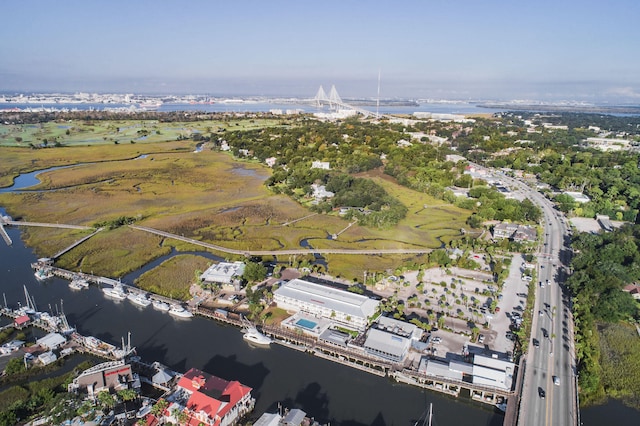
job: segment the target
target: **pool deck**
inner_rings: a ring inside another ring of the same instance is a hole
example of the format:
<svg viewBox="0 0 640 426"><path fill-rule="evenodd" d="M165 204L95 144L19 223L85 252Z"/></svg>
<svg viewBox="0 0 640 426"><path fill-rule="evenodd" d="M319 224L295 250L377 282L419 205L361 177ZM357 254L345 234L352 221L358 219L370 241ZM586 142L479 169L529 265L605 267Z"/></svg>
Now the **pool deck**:
<svg viewBox="0 0 640 426"><path fill-rule="evenodd" d="M325 318L320 318L299 312L281 322L281 326L294 330L300 330L317 338L320 334L326 330L332 323L331 321ZM304 323L306 321L315 325L313 328L309 328L297 323L301 321Z"/></svg>

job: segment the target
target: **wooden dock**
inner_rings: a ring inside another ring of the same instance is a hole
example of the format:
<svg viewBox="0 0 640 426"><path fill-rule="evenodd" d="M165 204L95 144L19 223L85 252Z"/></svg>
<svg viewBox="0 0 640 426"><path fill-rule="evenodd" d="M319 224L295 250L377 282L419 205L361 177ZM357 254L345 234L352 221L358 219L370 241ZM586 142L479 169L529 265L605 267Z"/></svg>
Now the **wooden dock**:
<svg viewBox="0 0 640 426"><path fill-rule="evenodd" d="M8 246L12 245L12 240L6 231L2 222L0 222L0 233L2 236L2 237Z"/></svg>

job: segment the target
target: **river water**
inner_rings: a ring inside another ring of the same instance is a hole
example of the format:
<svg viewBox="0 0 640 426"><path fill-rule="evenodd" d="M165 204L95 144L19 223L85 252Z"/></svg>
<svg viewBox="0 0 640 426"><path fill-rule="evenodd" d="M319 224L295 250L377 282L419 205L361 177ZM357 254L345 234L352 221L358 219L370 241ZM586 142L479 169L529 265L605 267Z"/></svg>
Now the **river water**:
<svg viewBox="0 0 640 426"><path fill-rule="evenodd" d="M6 228L14 242L12 247L0 242L0 287L9 306L17 306L18 301L24 302L24 285L33 297L39 310L57 310L63 301L68 320L82 334L95 336L116 345L130 331L133 345L137 347L138 354L148 361L157 360L180 372L195 367L229 380L238 380L253 388L253 394L257 399L255 417L266 411L274 411L279 402L286 407L303 409L317 420L335 425L362 426L413 425L424 415L429 403L433 403L434 418L437 425L501 425L504 417L491 407L462 399L455 399L391 381L277 345L266 349L250 347L243 339L239 329L199 317L181 321L150 307L141 309L126 301L118 302L106 298L96 286L81 292L69 290L67 281L55 278L42 282L36 280L30 267L36 256L30 248L24 247L17 228Z"/></svg>
<svg viewBox="0 0 640 426"><path fill-rule="evenodd" d="M186 111L220 112L224 113L237 112L268 112L272 110L300 110L305 113L324 112L329 110L319 108L309 103L280 103L261 101L256 102L248 101L246 102L223 102L208 104L164 103L155 111L163 112ZM487 108L481 107L474 103L461 102L459 103L423 103L411 106L399 105L380 105L378 111L382 114L412 114L416 112L447 113L454 114L490 114L503 111L505 109ZM123 109L131 107L131 104L93 104L87 103L77 104L39 104L35 103L29 104L7 103L0 105L0 109L7 108L16 108L22 110L56 109L61 110L99 110L119 108ZM375 105L367 105L359 107L372 112L376 111Z"/></svg>

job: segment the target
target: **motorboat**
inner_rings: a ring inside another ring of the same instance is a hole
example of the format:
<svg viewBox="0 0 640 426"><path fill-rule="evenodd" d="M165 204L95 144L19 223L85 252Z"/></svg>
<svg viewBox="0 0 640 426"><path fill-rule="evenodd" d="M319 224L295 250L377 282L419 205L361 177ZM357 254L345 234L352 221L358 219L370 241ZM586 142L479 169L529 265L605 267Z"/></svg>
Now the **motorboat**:
<svg viewBox="0 0 640 426"><path fill-rule="evenodd" d="M156 299L152 301L153 307L154 309L165 312L170 311L171 305L168 303Z"/></svg>
<svg viewBox="0 0 640 426"><path fill-rule="evenodd" d="M89 283L86 280L82 279L74 279L69 283L69 287L72 289L77 290L87 289L89 287Z"/></svg>
<svg viewBox="0 0 640 426"><path fill-rule="evenodd" d="M179 318L189 318L193 317L193 313L192 313L183 307L183 306L175 304L171 306L169 310L169 314Z"/></svg>
<svg viewBox="0 0 640 426"><path fill-rule="evenodd" d="M44 268L42 268L37 270L34 274L35 278L39 280L45 280L53 277L54 276L52 272L51 271Z"/></svg>
<svg viewBox="0 0 640 426"><path fill-rule="evenodd" d="M93 336L87 336L83 338L84 342L84 345L89 348L95 351L106 354L113 352L116 348L115 346L105 342Z"/></svg>
<svg viewBox="0 0 640 426"><path fill-rule="evenodd" d="M112 287L107 287L103 288L103 291L105 295L112 298L116 300L123 300L127 298L127 294L121 284L117 284Z"/></svg>
<svg viewBox="0 0 640 426"><path fill-rule="evenodd" d="M146 307L150 305L152 303L147 297L144 293L129 293L127 296L128 300L137 305L142 307Z"/></svg>
<svg viewBox="0 0 640 426"><path fill-rule="evenodd" d="M250 326L245 328L245 331L243 335L243 339L253 344L264 346L268 346L272 343L272 339L258 331L255 326Z"/></svg>

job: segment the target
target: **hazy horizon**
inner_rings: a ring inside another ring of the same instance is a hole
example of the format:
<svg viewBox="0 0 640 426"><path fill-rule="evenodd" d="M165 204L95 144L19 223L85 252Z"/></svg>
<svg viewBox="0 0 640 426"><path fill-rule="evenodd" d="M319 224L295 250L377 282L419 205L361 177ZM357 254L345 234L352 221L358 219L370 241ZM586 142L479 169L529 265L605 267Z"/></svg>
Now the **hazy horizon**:
<svg viewBox="0 0 640 426"><path fill-rule="evenodd" d="M327 91L333 83L343 98L375 98L378 94L378 72L381 76L380 98L474 100L584 101L594 103L640 103L640 59L636 54L640 30L634 19L640 15L640 3L632 0L614 0L606 5L593 0L569 0L559 3L549 0L515 4L491 1L460 0L454 3L401 0L396 2L327 1L316 4L278 0L268 2L241 0L235 2L115 1L105 2L26 0L4 4L5 20L0 32L0 92L85 92L155 94L213 94L247 96L313 97L321 84Z"/></svg>

